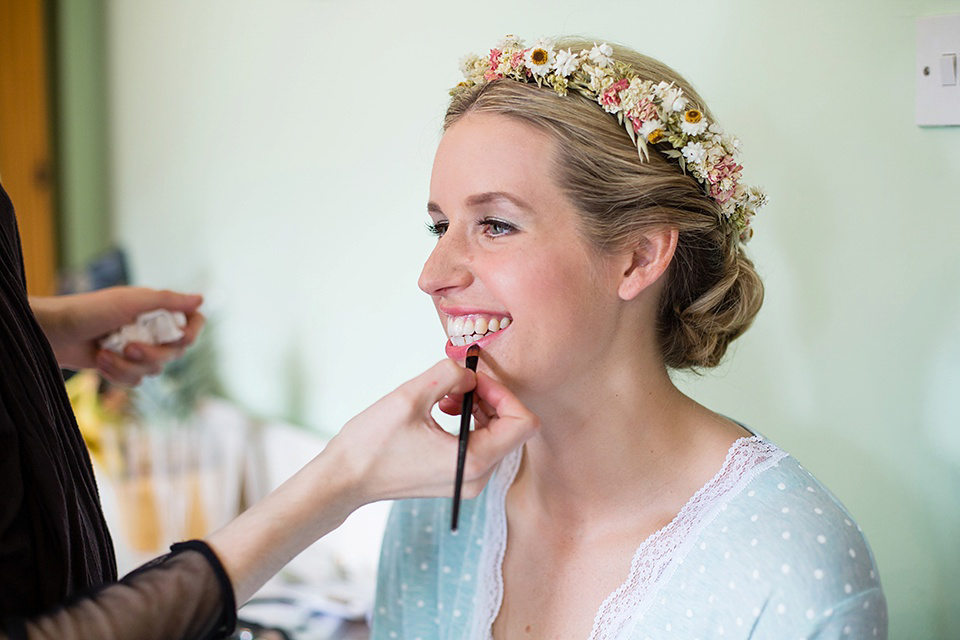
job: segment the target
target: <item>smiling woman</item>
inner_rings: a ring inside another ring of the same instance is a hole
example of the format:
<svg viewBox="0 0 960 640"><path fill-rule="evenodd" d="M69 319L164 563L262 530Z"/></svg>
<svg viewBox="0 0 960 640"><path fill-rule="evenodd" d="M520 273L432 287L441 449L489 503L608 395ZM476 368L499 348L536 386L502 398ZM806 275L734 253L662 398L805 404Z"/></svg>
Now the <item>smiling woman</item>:
<svg viewBox="0 0 960 640"><path fill-rule="evenodd" d="M446 353L458 361L474 341L482 346L480 370L505 385L540 418L541 432L503 462L479 499L463 504L459 532L447 532L449 501L409 501L396 505L384 540L374 631L375 638L602 638L717 637L886 637L886 604L868 545L842 505L790 456L771 442L689 399L672 384L670 369L714 366L751 323L762 303L763 286L745 250L751 219L765 197L742 183L737 147L689 84L664 64L625 49L581 41L540 42L528 47L511 35L482 57L465 59L466 81L454 89L432 172L428 211L437 243L420 276L419 287L431 296L447 335ZM457 397L440 405L455 411ZM480 401L477 416L490 410Z"/></svg>
<svg viewBox="0 0 960 640"><path fill-rule="evenodd" d="M479 338L484 363L496 363L500 375L518 390L533 385L565 394L567 383L580 379L575 362L556 365L565 353L592 367L599 354L588 360L584 349L605 344L616 296L610 285L620 269L618 261L597 254L580 232L579 217L571 203L556 189L546 169L551 165L555 142L546 134L514 119L478 113L467 116L447 132L439 148L431 182L430 212L442 234L420 277L420 287L434 298L442 323L499 318L500 330ZM449 342L446 355L462 360L466 347ZM593 336L595 340L585 341L582 336Z"/></svg>

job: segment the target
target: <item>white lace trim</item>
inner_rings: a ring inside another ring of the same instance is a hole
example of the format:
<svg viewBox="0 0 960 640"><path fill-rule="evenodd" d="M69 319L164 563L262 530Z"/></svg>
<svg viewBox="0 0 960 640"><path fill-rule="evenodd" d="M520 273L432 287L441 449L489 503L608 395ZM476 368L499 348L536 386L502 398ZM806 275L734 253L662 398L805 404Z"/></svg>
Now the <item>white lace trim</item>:
<svg viewBox="0 0 960 640"><path fill-rule="evenodd" d="M503 458L488 487L485 508L486 516L478 571L477 602L474 611L472 630L469 637L474 640L492 640L492 626L501 606L503 591L502 567L507 541L506 504L506 495L515 478L522 459L522 448Z"/></svg>
<svg viewBox="0 0 960 640"><path fill-rule="evenodd" d="M658 587L667 580L702 531L735 496L758 475L784 458L788 454L759 436L739 438L731 446L722 466L715 476L695 493L671 522L644 540L634 555L626 581L605 599L596 614L589 640L612 640L638 615L645 611ZM507 537L505 498L519 467L522 453L516 452L504 460L491 482L487 496L485 529L479 571L479 580L473 628L470 637L476 640L491 640L492 625L499 611L503 593L502 565Z"/></svg>

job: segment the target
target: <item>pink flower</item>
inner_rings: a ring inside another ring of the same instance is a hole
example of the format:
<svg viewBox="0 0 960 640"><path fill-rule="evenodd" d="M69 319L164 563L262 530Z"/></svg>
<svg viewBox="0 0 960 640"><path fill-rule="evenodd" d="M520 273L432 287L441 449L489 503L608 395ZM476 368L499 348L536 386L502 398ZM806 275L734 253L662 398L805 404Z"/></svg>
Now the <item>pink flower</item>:
<svg viewBox="0 0 960 640"><path fill-rule="evenodd" d="M526 50L523 50L514 52L511 56L510 65L513 68L519 68L524 66L524 58Z"/></svg>
<svg viewBox="0 0 960 640"><path fill-rule="evenodd" d="M664 125L660 121L660 116L656 104L649 100L641 97L630 107L627 116L633 125L635 132L639 133L646 139L655 130L660 129L660 138L663 133L662 129Z"/></svg>
<svg viewBox="0 0 960 640"><path fill-rule="evenodd" d="M723 157L708 171L707 176L710 183L709 191L711 196L715 198L720 204L725 204L732 196L741 177L742 165L737 164L732 156L728 155Z"/></svg>
<svg viewBox="0 0 960 640"><path fill-rule="evenodd" d="M708 178L712 184L717 184L725 179L730 178L735 181L739 179L742 165L737 164L733 157L729 155L725 155L712 167L708 173Z"/></svg>
<svg viewBox="0 0 960 640"><path fill-rule="evenodd" d="M502 53L500 49L494 48L490 50L489 57L490 69L484 72L484 78L488 81L499 79L503 77L497 70L498 69Z"/></svg>
<svg viewBox="0 0 960 640"><path fill-rule="evenodd" d="M640 115L644 120L649 120L658 117L658 110L656 105L651 101L644 99L639 103L637 108Z"/></svg>
<svg viewBox="0 0 960 640"><path fill-rule="evenodd" d="M648 121L658 119L658 113L656 105L652 102L642 98L630 111L627 116L634 125L634 130L639 132L644 123Z"/></svg>
<svg viewBox="0 0 960 640"><path fill-rule="evenodd" d="M615 112L619 109L621 102L619 92L625 89L629 86L629 80L622 79L612 84L601 94L599 101L602 106L608 111Z"/></svg>

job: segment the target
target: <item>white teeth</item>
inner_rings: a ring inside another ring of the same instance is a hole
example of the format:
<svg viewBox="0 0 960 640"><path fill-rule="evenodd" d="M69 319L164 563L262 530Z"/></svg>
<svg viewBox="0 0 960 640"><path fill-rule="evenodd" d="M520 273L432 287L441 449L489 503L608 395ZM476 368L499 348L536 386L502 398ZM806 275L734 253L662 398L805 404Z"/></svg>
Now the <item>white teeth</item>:
<svg viewBox="0 0 960 640"><path fill-rule="evenodd" d="M485 316L474 317L458 316L460 317L448 316L446 322L447 334L454 346L464 346L472 343L487 335L507 328L512 321L507 316L499 319Z"/></svg>

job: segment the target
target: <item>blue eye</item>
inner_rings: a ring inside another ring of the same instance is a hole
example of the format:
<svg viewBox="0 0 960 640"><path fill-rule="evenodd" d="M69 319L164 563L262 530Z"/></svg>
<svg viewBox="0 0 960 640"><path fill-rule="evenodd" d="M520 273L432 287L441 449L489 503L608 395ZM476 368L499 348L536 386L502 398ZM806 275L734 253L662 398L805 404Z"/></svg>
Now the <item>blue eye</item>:
<svg viewBox="0 0 960 640"><path fill-rule="evenodd" d="M480 221L480 224L486 228L486 232L489 236L496 237L507 235L509 235L517 231L517 227L504 221L492 218L487 218Z"/></svg>
<svg viewBox="0 0 960 640"><path fill-rule="evenodd" d="M442 237L446 231L449 225L448 221L439 221L434 223L426 222L426 227L429 233L434 236L438 238Z"/></svg>

